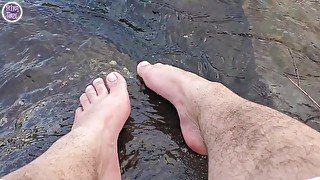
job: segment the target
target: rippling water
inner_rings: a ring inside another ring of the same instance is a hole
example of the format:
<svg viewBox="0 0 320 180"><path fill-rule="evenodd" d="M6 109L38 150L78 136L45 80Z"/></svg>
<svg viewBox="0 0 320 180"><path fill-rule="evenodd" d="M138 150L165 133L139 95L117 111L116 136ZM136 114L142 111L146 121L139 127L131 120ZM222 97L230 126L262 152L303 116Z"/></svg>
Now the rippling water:
<svg viewBox="0 0 320 180"><path fill-rule="evenodd" d="M55 141L69 131L72 125L74 109L79 106L78 98L86 86L96 77L103 76L112 71L118 71L127 78L132 106L132 113L120 136L119 143L121 170L124 179L167 179L207 179L207 158L194 153L185 145L181 133L177 113L171 104L146 88L135 72L137 63L143 60L168 63L196 73L210 80L222 82L238 94L253 101L277 108L270 87L262 74L257 72L256 49L252 34L253 30L245 15L242 1L176 0L132 0L76 1L46 0L42 1L21 1L24 12L22 20L15 24L9 24L0 19L0 172L0 176L18 168L39 156ZM299 113L311 112L309 108ZM0 0L1 6L5 2Z"/></svg>

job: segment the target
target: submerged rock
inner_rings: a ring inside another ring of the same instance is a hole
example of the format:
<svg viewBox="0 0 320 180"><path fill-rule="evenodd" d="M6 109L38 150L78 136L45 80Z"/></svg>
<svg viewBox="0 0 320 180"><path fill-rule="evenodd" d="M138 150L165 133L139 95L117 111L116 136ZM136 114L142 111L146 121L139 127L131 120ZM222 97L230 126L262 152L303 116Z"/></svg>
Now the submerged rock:
<svg viewBox="0 0 320 180"><path fill-rule="evenodd" d="M246 0L243 6L251 27L250 33L255 54L255 61L257 65L256 72L264 78L264 82L268 87L275 108L299 120L320 131L320 107L313 102L312 99L319 104L320 100L320 28L320 7L319 2L313 1L283 1L279 2L271 1L256 1ZM300 89L295 85L299 85Z"/></svg>
<svg viewBox="0 0 320 180"><path fill-rule="evenodd" d="M306 96L289 81L287 76L297 82L296 75L298 69L300 86L319 102L319 27L319 7L311 2L290 2L234 1L156 0L152 1L132 0L73 1L45 0L40 2L23 2L24 16L19 23L12 25L0 20L0 76L0 176L16 169L36 158L60 137L70 131L73 121L73 111L79 105L78 98L85 88L94 78L105 75L112 71L118 71L126 77L132 106L132 113L120 136L119 143L121 170L124 179L146 179L155 178L182 179L207 179L207 159L196 154L187 148L181 135L177 113L172 105L145 87L135 73L137 62L144 60L168 63L196 73L207 79L221 82L241 96L254 101L277 109L301 120L319 130L319 112Z"/></svg>

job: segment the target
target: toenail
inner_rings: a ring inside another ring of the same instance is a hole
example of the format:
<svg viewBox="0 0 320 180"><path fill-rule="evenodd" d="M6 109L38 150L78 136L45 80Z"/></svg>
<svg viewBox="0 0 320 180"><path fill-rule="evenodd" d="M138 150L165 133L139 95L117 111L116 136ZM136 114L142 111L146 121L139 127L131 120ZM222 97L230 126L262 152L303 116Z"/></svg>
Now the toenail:
<svg viewBox="0 0 320 180"><path fill-rule="evenodd" d="M82 98L86 98L86 94L84 93L79 97Z"/></svg>
<svg viewBox="0 0 320 180"><path fill-rule="evenodd" d="M104 81L100 78L98 78L94 80L93 83L97 84L98 83L102 83Z"/></svg>
<svg viewBox="0 0 320 180"><path fill-rule="evenodd" d="M113 82L117 80L117 76L113 73L111 73L107 75L107 80L111 82Z"/></svg>
<svg viewBox="0 0 320 180"><path fill-rule="evenodd" d="M149 65L151 64L147 61L143 61L138 64L138 68Z"/></svg>
<svg viewBox="0 0 320 180"><path fill-rule="evenodd" d="M86 91L88 91L94 88L92 87L94 86L90 85L88 87L87 85Z"/></svg>

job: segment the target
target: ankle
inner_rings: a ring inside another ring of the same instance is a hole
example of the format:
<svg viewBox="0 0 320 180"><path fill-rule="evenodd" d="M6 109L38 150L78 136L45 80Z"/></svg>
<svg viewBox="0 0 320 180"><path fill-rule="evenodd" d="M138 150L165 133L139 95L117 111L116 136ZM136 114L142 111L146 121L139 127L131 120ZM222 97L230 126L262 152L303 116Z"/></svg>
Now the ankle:
<svg viewBox="0 0 320 180"><path fill-rule="evenodd" d="M232 115L234 117L241 107L246 101L246 100L237 95L220 83L210 82L210 87L207 88L209 92L205 92L205 95L202 100L200 98L198 103L199 111L198 121L199 125L201 134L204 139L206 144L213 144L212 140L219 134L224 133L225 129L228 128L228 124L231 124L230 120ZM210 96L207 95L210 94ZM211 130L214 129L214 131Z"/></svg>

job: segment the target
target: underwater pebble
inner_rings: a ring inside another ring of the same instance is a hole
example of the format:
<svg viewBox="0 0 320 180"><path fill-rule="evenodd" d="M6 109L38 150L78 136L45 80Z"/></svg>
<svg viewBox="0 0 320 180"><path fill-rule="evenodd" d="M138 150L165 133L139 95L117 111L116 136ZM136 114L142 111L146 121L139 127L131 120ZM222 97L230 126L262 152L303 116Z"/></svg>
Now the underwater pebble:
<svg viewBox="0 0 320 180"><path fill-rule="evenodd" d="M18 104L22 106L22 105L26 104L22 101L24 100L20 100L19 102L18 100Z"/></svg>
<svg viewBox="0 0 320 180"><path fill-rule="evenodd" d="M1 118L0 122L0 126L2 126L8 122L8 119L6 117L2 117L4 118Z"/></svg>
<svg viewBox="0 0 320 180"><path fill-rule="evenodd" d="M186 153L188 151L187 148L181 148L182 152Z"/></svg>
<svg viewBox="0 0 320 180"><path fill-rule="evenodd" d="M117 65L117 62L112 60L112 61L109 62L109 64L114 66Z"/></svg>
<svg viewBox="0 0 320 180"><path fill-rule="evenodd" d="M124 66L123 71L128 77L129 75L129 78L132 78L130 71L125 67Z"/></svg>

